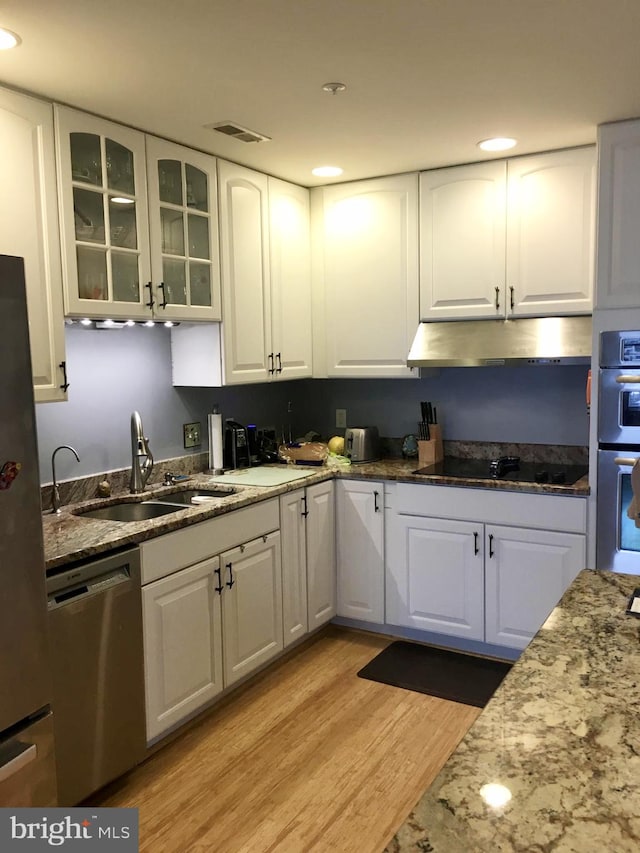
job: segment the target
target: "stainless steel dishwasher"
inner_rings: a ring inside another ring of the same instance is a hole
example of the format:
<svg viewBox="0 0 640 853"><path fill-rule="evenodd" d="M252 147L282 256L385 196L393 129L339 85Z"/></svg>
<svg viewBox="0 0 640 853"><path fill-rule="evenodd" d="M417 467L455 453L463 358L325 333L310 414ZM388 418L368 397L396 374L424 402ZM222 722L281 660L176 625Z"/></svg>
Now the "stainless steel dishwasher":
<svg viewBox="0 0 640 853"><path fill-rule="evenodd" d="M59 805L71 807L142 760L145 749L144 672L139 549L135 547L94 561L72 566L47 578L49 638L52 662L54 726Z"/></svg>

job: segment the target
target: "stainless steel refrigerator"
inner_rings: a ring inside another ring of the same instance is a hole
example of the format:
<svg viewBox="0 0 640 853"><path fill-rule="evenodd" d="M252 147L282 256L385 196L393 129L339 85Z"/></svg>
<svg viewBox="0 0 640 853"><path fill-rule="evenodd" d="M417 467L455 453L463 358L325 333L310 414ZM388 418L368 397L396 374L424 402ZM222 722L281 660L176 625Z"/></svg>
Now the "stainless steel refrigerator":
<svg viewBox="0 0 640 853"><path fill-rule="evenodd" d="M0 255L0 807L40 807L56 805L56 784L47 641L47 619L44 558L37 448L23 261L19 258Z"/></svg>

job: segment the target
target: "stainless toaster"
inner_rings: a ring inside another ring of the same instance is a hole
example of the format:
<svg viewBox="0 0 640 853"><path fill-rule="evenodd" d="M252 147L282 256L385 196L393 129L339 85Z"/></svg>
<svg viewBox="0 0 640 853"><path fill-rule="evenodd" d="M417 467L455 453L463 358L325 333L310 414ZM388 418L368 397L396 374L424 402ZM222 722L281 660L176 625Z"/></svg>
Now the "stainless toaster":
<svg viewBox="0 0 640 853"><path fill-rule="evenodd" d="M368 426L359 428L347 428L345 432L345 446L344 455L351 460L352 463L358 463L374 461L380 458L379 443L379 436L377 427Z"/></svg>

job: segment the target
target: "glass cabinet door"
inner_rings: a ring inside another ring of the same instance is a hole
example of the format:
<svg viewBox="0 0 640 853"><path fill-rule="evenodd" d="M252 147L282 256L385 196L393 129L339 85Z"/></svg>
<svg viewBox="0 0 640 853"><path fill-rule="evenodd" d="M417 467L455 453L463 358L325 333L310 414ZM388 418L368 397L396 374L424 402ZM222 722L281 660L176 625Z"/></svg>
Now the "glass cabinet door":
<svg viewBox="0 0 640 853"><path fill-rule="evenodd" d="M150 295L147 208L143 134L66 108L56 108L60 157L60 189L63 202L63 229L64 233L67 313L89 317L138 318L151 316Z"/></svg>
<svg viewBox="0 0 640 853"><path fill-rule="evenodd" d="M221 320L218 248L217 209L215 158L151 137L147 137L147 149L149 185L150 231L153 278L158 290L156 312L159 317L169 320L192 319Z"/></svg>

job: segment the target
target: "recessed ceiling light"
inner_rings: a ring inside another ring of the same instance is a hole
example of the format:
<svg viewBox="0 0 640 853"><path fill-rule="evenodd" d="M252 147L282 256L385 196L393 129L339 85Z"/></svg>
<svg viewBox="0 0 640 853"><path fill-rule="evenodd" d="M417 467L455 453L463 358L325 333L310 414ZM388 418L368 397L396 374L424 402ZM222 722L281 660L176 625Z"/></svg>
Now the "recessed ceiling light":
<svg viewBox="0 0 640 853"><path fill-rule="evenodd" d="M17 46L22 42L19 36L11 31L0 27L0 50L5 50L13 48Z"/></svg>
<svg viewBox="0 0 640 853"><path fill-rule="evenodd" d="M345 91L347 87L344 83L338 82L330 82L323 85L322 88L323 91L330 93L334 95L340 92Z"/></svg>
<svg viewBox="0 0 640 853"><path fill-rule="evenodd" d="M489 151L500 151L509 149L513 147L517 144L517 140L513 138L500 137L483 140L477 143L482 150Z"/></svg>
<svg viewBox="0 0 640 853"><path fill-rule="evenodd" d="M333 166L323 166L312 169L312 174L319 177L337 177L343 173L343 169L339 167Z"/></svg>

